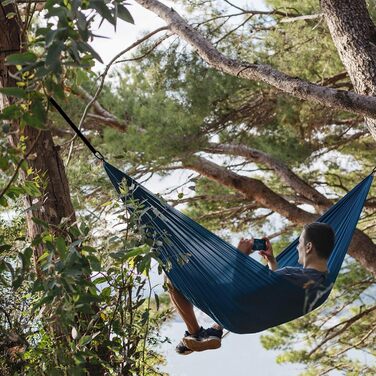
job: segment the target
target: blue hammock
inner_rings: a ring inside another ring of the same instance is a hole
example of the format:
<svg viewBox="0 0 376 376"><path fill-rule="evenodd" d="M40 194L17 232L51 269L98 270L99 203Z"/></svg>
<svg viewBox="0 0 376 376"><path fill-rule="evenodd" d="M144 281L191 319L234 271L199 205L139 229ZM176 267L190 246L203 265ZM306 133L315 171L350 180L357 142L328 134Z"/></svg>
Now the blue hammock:
<svg viewBox="0 0 376 376"><path fill-rule="evenodd" d="M50 102L78 135L95 157L102 161L107 174L118 193L122 194L128 210L133 211L132 200L144 208L138 217L146 238L152 239L157 248L158 255L165 265L164 270L176 288L192 303L228 330L237 333L255 333L291 321L320 306L328 297L339 272L372 182L376 169L316 221L331 224L336 234L336 244L328 263L330 272L321 292L313 302L307 300L306 292L272 271L252 258L248 257L182 213L168 205L139 184L133 179L106 162L102 154L96 150L53 98L49 97ZM297 250L298 238L277 257L279 267L291 266L299 268ZM122 187L125 183L128 187L128 193L124 195Z"/></svg>
<svg viewBox="0 0 376 376"><path fill-rule="evenodd" d="M164 270L175 287L193 304L229 331L237 333L255 333L291 321L320 306L328 297L338 274L351 240L373 179L372 175L368 176L316 221L331 224L336 234L336 244L328 263L330 272L321 292L313 302L307 300L306 291L273 272L267 267L240 252L235 248L185 215L164 202L130 177L104 161L104 167L113 185L127 203L127 208L132 211L132 200L143 207L139 217L145 236L154 240L160 258L165 266ZM279 267L291 266L298 267L297 238L277 258ZM126 196L121 188L125 185L129 188Z"/></svg>

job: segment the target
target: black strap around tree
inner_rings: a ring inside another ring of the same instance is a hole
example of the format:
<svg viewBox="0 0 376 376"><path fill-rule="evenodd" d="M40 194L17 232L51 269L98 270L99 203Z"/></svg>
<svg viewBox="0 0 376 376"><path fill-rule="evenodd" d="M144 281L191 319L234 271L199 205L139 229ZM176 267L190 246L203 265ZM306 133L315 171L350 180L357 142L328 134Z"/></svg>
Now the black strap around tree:
<svg viewBox="0 0 376 376"><path fill-rule="evenodd" d="M51 97L49 97L49 101L66 121L81 139L90 150L96 158L103 161L105 160L104 156L98 151L97 151L89 141L83 134L80 130L69 117L55 100Z"/></svg>

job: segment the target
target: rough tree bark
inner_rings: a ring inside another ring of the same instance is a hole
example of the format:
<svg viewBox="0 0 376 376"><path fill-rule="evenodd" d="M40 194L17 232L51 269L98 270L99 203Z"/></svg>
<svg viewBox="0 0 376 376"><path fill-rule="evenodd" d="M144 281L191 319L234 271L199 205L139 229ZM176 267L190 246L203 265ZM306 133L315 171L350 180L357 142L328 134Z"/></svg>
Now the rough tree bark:
<svg viewBox="0 0 376 376"><path fill-rule="evenodd" d="M44 229L31 220L33 216L51 224L57 226L61 222L62 218L69 218L70 222L75 221L75 215L72 203L70 197L69 185L62 161L53 142L51 132L47 129L40 132L37 129L27 126L24 131L26 138L26 147L28 151L34 143L33 151L27 161L33 171L43 177L47 183L44 193L43 203L35 209L26 211L26 215L28 231L28 236L32 239ZM0 5L0 87L12 87L16 86L16 82L10 75L11 71L9 66L5 65L5 57L22 49L22 39L20 26L15 17L7 20L7 14L15 12L14 3L5 6ZM13 129L14 133L11 141L16 145L20 135L20 130L17 123L13 123ZM12 101L12 99L0 94L1 99L0 106L3 106ZM26 208L30 208L33 200L29 197L25 197L25 204ZM40 257L41 249L35 249L34 258Z"/></svg>
<svg viewBox="0 0 376 376"><path fill-rule="evenodd" d="M214 68L225 73L251 80L256 80L265 82L281 90L298 98L318 103L327 107L331 107L363 115L376 119L376 97L360 95L350 91L343 91L325 87L308 82L298 78L289 76L267 65L242 62L229 58L221 53L205 38L196 30L192 27L173 9L166 6L157 0L134 0L145 8L153 12L166 21L169 26L170 30L182 38L195 49L200 56L210 65Z"/></svg>
<svg viewBox="0 0 376 376"><path fill-rule="evenodd" d="M368 12L365 0L321 0L321 7L325 16L332 38L342 62L346 69L352 82L354 89L358 93L370 96L375 96L376 92L376 28ZM366 123L372 135L376 140L376 120L371 118L366 118Z"/></svg>

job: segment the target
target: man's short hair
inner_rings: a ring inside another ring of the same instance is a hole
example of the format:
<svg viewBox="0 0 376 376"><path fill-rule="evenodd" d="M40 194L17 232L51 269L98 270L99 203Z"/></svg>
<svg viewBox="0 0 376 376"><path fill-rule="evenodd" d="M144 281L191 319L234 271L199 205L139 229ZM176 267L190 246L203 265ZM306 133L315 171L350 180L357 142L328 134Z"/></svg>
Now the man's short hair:
<svg viewBox="0 0 376 376"><path fill-rule="evenodd" d="M304 226L304 243L306 244L311 241L319 257L326 259L328 259L334 247L335 241L335 234L333 228L329 225L324 223L314 222L315 223L308 224Z"/></svg>

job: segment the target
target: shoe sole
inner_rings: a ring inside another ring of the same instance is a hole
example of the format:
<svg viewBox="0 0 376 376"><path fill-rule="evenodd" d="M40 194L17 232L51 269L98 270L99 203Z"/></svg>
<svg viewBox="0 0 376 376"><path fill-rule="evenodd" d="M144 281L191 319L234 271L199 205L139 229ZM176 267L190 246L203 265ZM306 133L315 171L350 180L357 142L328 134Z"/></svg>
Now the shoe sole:
<svg viewBox="0 0 376 376"><path fill-rule="evenodd" d="M191 338L187 337L182 340L185 346L194 351L198 352L213 349L217 349L221 347L221 340L217 337L208 337L207 339L203 340L200 341L194 338Z"/></svg>
<svg viewBox="0 0 376 376"><path fill-rule="evenodd" d="M190 354L193 353L193 349L192 351L188 351L184 352L180 353L182 352L178 352L176 351L177 354L185 356Z"/></svg>

